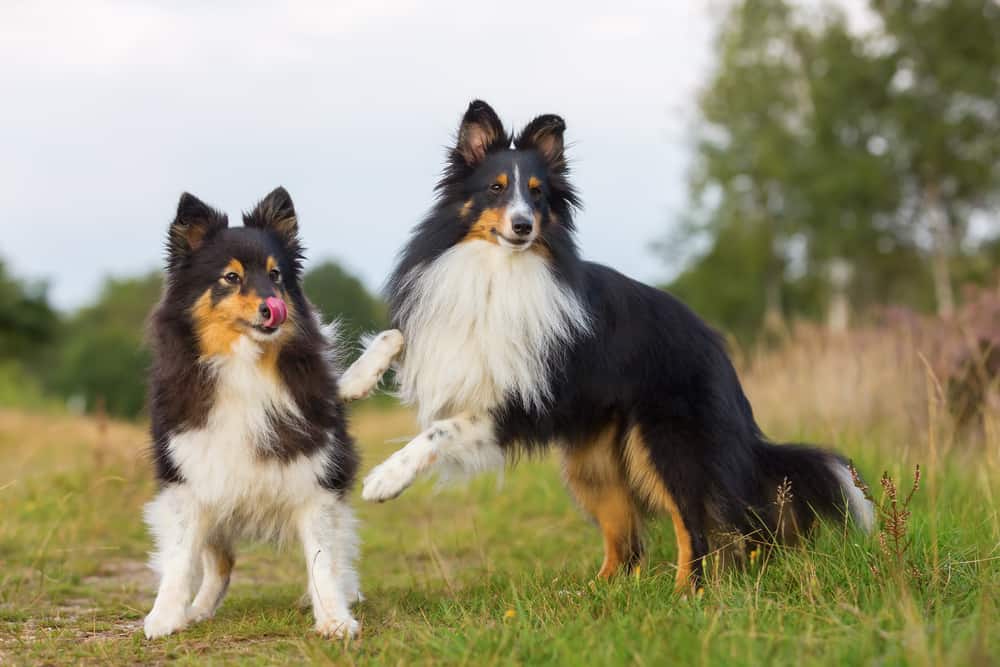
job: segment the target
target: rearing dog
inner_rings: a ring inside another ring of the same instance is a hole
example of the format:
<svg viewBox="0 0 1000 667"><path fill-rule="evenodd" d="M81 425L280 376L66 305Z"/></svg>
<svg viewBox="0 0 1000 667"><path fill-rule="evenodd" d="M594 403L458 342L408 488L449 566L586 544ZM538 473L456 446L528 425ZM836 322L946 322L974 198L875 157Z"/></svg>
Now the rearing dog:
<svg viewBox="0 0 1000 667"><path fill-rule="evenodd" d="M630 279L605 266L581 260L575 247L573 214L579 201L568 179L563 120L555 115L538 116L513 138L487 103L475 100L464 115L431 212L415 229L387 286L393 323L403 331L406 345L397 376L404 399L417 405L424 432L373 470L364 481L363 498L381 501L396 497L421 474L449 466L470 473L501 465L515 454L555 444L563 453L565 478L579 505L596 520L603 535L605 556L598 576L606 578L640 558L643 517L649 513L670 514L678 541L677 587L698 585L705 557L719 535L738 533L752 542L787 539L811 526L816 514L834 517L850 513L863 528L870 528L874 512L853 483L846 460L831 452L806 446L771 444L760 431L720 336L673 296ZM794 498L784 512L774 499L787 479Z"/></svg>

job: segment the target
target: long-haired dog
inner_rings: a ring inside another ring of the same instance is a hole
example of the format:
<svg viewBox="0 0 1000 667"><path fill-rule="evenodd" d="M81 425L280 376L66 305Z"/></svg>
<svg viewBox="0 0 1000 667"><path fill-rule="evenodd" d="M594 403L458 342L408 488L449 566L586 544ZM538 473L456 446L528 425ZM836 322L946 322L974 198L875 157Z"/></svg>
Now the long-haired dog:
<svg viewBox="0 0 1000 667"><path fill-rule="evenodd" d="M316 629L325 636L354 635L359 628L349 608L361 595L354 565L357 548L354 519L346 498L359 462L347 429L344 401L364 397L377 383L402 341L398 332L383 332L337 383L334 342L300 289L302 253L295 210L287 192L279 187L244 217L244 227L229 228L226 217L187 193L182 196L168 234L166 284L150 322L154 360L150 386L152 450L160 491L144 513L157 545L152 563L161 576L155 604L143 623L146 637L160 637L213 615L226 592L234 562L234 541L240 538L278 539L297 534L304 549Z"/></svg>
<svg viewBox="0 0 1000 667"><path fill-rule="evenodd" d="M677 587L698 584L706 555L724 535L740 535L739 544L789 538L811 526L815 515L851 516L866 529L872 524L872 508L852 482L847 461L832 452L807 446L771 444L760 431L720 336L675 298L601 265L581 260L574 242L574 211L580 203L568 179L563 120L554 114L536 117L517 136L509 135L490 106L476 100L463 117L430 213L414 230L387 285L393 323L402 330L406 344L397 375L403 398L417 405L424 431L365 478L363 498L381 501L398 496L418 475L447 466L474 473L553 443L563 453L565 480L582 509L594 518L604 537L604 560L598 575L605 578L636 563L641 553L641 528L647 513L670 515L678 542ZM792 500L782 509L775 497L790 484Z"/></svg>

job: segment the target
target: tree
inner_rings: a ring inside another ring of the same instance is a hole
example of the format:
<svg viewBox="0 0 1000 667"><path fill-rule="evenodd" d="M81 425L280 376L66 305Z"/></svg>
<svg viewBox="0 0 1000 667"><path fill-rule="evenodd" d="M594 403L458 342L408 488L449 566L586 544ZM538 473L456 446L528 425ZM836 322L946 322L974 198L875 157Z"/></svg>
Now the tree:
<svg viewBox="0 0 1000 667"><path fill-rule="evenodd" d="M871 6L881 20L881 34L894 68L886 82L891 104L885 120L896 162L899 182L905 197L899 216L909 224L912 241L930 246L935 297L939 313L948 315L953 311L952 261L965 240L970 215L997 205L1000 185L1000 6L993 0L872 0Z"/></svg>
<svg viewBox="0 0 1000 667"><path fill-rule="evenodd" d="M79 310L63 324L56 353L47 378L49 387L66 397L83 397L87 409L92 410L102 400L110 414L130 418L138 416L144 410L146 377L152 359L145 341L145 323L149 313L159 298L162 280L159 271L139 278L107 279L96 303Z"/></svg>
<svg viewBox="0 0 1000 667"><path fill-rule="evenodd" d="M48 302L45 284L30 285L16 279L8 273L4 263L0 260L0 361L7 360L27 361L36 357L54 339L58 323L57 315Z"/></svg>
<svg viewBox="0 0 1000 667"><path fill-rule="evenodd" d="M303 280L303 288L310 301L319 309L325 320L339 320L346 342L350 345L357 346L359 336L364 333L384 329L387 325L387 310L385 304L378 298L369 293L360 280L348 272L334 261L327 260L321 262L305 273Z"/></svg>
<svg viewBox="0 0 1000 667"><path fill-rule="evenodd" d="M784 0L734 1L719 30L719 63L700 99L702 124L691 182L692 214L678 234L680 241L706 249L670 287L705 303L709 317L719 314L723 326L741 331L773 328L783 314L814 316L826 309L829 321L846 327L848 311L896 301L921 307L936 300L941 313L950 310L952 274L983 280L995 245L972 240L965 231L970 217L987 211L1000 200L1000 6L986 0L871 0L883 23L876 31L854 34L841 13L827 5L822 12L793 8Z"/></svg>
<svg viewBox="0 0 1000 667"><path fill-rule="evenodd" d="M750 268L763 284L763 318L768 327L778 327L783 319L783 281L789 258L784 250L795 229L797 199L787 186L794 174L796 149L804 126L802 97L790 9L784 0L763 0L736 4L724 21L718 37L719 61L715 74L699 100L704 124L692 184L692 198L699 212L687 229L691 237L707 235L716 243L721 239L741 239L756 251L746 260L757 263Z"/></svg>

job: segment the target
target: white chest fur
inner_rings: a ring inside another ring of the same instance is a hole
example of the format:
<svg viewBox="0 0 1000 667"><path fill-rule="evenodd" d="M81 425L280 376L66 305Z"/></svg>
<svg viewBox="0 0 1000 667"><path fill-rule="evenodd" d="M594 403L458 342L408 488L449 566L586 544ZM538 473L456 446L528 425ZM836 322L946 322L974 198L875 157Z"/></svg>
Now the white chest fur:
<svg viewBox="0 0 1000 667"><path fill-rule="evenodd" d="M478 239L453 246L430 265L419 267L409 278L412 285L409 299L401 309L400 317L406 344L399 380L403 399L418 406L420 420L424 424L462 410L487 410L500 404L507 396L516 396L529 408L539 408L549 396L552 352L588 327L588 314L575 295L557 281L544 257L532 252L512 252Z"/></svg>
<svg viewBox="0 0 1000 667"><path fill-rule="evenodd" d="M296 417L298 412L292 399L274 376L257 363L261 351L256 343L243 336L234 346L233 355L213 362L217 378L216 396L204 427L174 435L168 444L171 456L194 495L220 521L237 520L252 532L277 533L288 514L303 503L316 488L325 463L325 453L323 449L310 457L301 457L285 463L275 457L261 456L261 448L267 446L272 427L270 417L283 414Z"/></svg>

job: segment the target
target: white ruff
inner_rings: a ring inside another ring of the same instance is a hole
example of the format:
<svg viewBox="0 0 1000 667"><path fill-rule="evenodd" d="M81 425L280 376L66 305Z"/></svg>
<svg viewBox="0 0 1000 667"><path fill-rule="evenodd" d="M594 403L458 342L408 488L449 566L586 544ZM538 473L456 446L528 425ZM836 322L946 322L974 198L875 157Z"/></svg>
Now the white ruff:
<svg viewBox="0 0 1000 667"><path fill-rule="evenodd" d="M589 315L573 293L558 283L544 257L532 252L511 252L487 242L478 240L463 242L447 251L431 264L417 268L408 278L412 292L400 311L401 328L407 341L398 377L403 401L417 404L422 425L464 410L480 412L497 406L509 397L517 397L530 409L540 409L550 396L551 356L558 348L589 329Z"/></svg>
<svg viewBox="0 0 1000 667"><path fill-rule="evenodd" d="M229 571L218 571L218 549L230 552L234 540L240 536L284 539L296 531L302 543L309 573L309 590L318 633L331 637L357 634L360 625L351 617L350 604L360 598L358 577L353 567L357 554L355 522L349 506L335 493L321 487L319 481L325 472L329 448L284 462L274 457L260 456L274 416L300 417L293 400L277 379L258 366L261 348L245 335L234 344L231 355L211 362L218 379L213 404L204 427L171 435L168 445L169 453L185 481L165 486L145 509L145 518L157 542L151 565L162 574L156 600L143 625L147 639L167 635L213 615L229 584ZM191 604L198 579L202 582Z"/></svg>
<svg viewBox="0 0 1000 667"><path fill-rule="evenodd" d="M270 417L281 415L297 419L299 413L291 397L275 378L258 365L261 348L247 337L241 337L235 345L231 356L215 360L212 365L218 379L214 403L204 427L173 435L168 444L171 457L196 499L219 527L225 529L227 523L235 523L249 537L281 537L293 513L320 490L317 480L323 475L327 457L323 448L309 457L300 457L286 463L273 456L261 456L272 439L272 423Z"/></svg>

